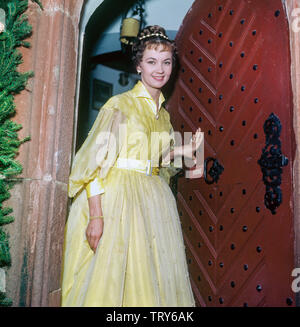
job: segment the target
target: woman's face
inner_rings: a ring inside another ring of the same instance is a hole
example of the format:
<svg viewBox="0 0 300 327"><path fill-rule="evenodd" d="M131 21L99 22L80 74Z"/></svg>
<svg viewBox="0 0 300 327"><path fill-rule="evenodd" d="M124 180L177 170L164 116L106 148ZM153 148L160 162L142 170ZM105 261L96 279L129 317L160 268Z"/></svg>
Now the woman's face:
<svg viewBox="0 0 300 327"><path fill-rule="evenodd" d="M169 49L164 47L163 45L159 45L156 49L154 48L147 47L144 51L142 59L140 63L137 67L137 71L141 71L141 77L142 81L149 91L156 89L161 89L168 81L172 72L172 53Z"/></svg>

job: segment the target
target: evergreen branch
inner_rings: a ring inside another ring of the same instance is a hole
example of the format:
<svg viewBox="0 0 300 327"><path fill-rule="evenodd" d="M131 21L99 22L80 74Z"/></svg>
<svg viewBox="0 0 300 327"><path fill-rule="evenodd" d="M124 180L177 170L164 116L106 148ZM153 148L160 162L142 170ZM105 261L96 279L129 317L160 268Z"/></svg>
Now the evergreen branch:
<svg viewBox="0 0 300 327"><path fill-rule="evenodd" d="M17 48L22 46L26 47L30 47L30 43L24 40L32 34L32 28L25 13L28 8L28 0L0 0L0 7L6 12L6 30L0 34L0 267L10 267L11 261L9 243L9 235L3 230L2 226L14 222L14 217L9 215L13 212L12 208L3 207L3 203L11 197L10 190L18 181L12 179L22 172L23 167L16 159L20 145L30 139L30 136L20 140L18 136L18 131L23 127L10 120L15 113L14 95L21 92L26 86L28 79L33 76L33 72L20 73L17 68L22 62L22 56ZM7 298L4 292L0 292L0 306L12 306L12 300ZM31 0L39 5L42 10L44 10L40 0Z"/></svg>
<svg viewBox="0 0 300 327"><path fill-rule="evenodd" d="M6 299L5 293L4 293L0 291L0 306L4 307L8 307L12 306L13 303L11 299L7 298Z"/></svg>

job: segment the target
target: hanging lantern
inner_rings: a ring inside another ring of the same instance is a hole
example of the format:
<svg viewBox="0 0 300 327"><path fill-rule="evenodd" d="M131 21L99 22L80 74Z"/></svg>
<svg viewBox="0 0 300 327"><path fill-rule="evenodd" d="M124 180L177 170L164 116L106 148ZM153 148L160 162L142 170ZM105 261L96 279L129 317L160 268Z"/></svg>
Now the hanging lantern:
<svg viewBox="0 0 300 327"><path fill-rule="evenodd" d="M128 45L132 45L133 41L137 36L141 28L143 28L144 22L144 11L145 13L144 4L145 0L138 0L135 7L133 9L132 16L134 16L138 15L139 19L132 17L127 18L128 10L123 16L120 34L120 40L123 45L123 46Z"/></svg>
<svg viewBox="0 0 300 327"><path fill-rule="evenodd" d="M131 44L131 40L138 36L140 26L140 22L138 19L132 18L125 18L122 23L122 26L120 36L120 41L125 44Z"/></svg>

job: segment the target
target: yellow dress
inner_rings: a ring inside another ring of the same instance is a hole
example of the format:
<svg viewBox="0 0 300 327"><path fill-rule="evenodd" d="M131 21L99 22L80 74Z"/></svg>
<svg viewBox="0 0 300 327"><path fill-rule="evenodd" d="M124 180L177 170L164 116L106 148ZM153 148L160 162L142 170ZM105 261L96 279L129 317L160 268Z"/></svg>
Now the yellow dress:
<svg viewBox="0 0 300 327"><path fill-rule="evenodd" d="M69 196L74 197L66 224L65 233L62 286L62 306L128 307L195 306L194 299L189 278L182 232L175 199L168 183L169 178L174 172L162 156L174 140L172 136L173 130L168 113L161 105L164 100L162 93L159 99L159 119L155 117L156 105L142 82L138 82L132 90L113 97L101 108L98 116L86 140L75 157L69 181ZM95 254L90 248L85 235L85 231L89 221L88 192L97 180L101 185L101 202L104 219L104 230ZM144 173L138 169L128 169L127 163L145 163L146 168L149 158L153 167L160 165L159 176L154 167L152 175Z"/></svg>

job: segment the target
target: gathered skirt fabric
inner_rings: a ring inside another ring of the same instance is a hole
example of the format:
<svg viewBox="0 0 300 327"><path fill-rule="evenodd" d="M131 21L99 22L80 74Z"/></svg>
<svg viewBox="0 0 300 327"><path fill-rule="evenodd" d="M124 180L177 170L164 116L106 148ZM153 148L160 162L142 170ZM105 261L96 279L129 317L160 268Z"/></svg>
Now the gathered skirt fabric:
<svg viewBox="0 0 300 327"><path fill-rule="evenodd" d="M185 250L179 216L175 199L170 187L161 176L150 176L131 170L121 169L112 167L105 181L105 192L101 196L101 202L104 218L104 230L95 254L90 248L85 235L85 231L89 221L89 211L86 190L81 191L73 201L66 227L65 238L63 282L62 306L131 307L158 306L195 306L186 260Z"/></svg>

